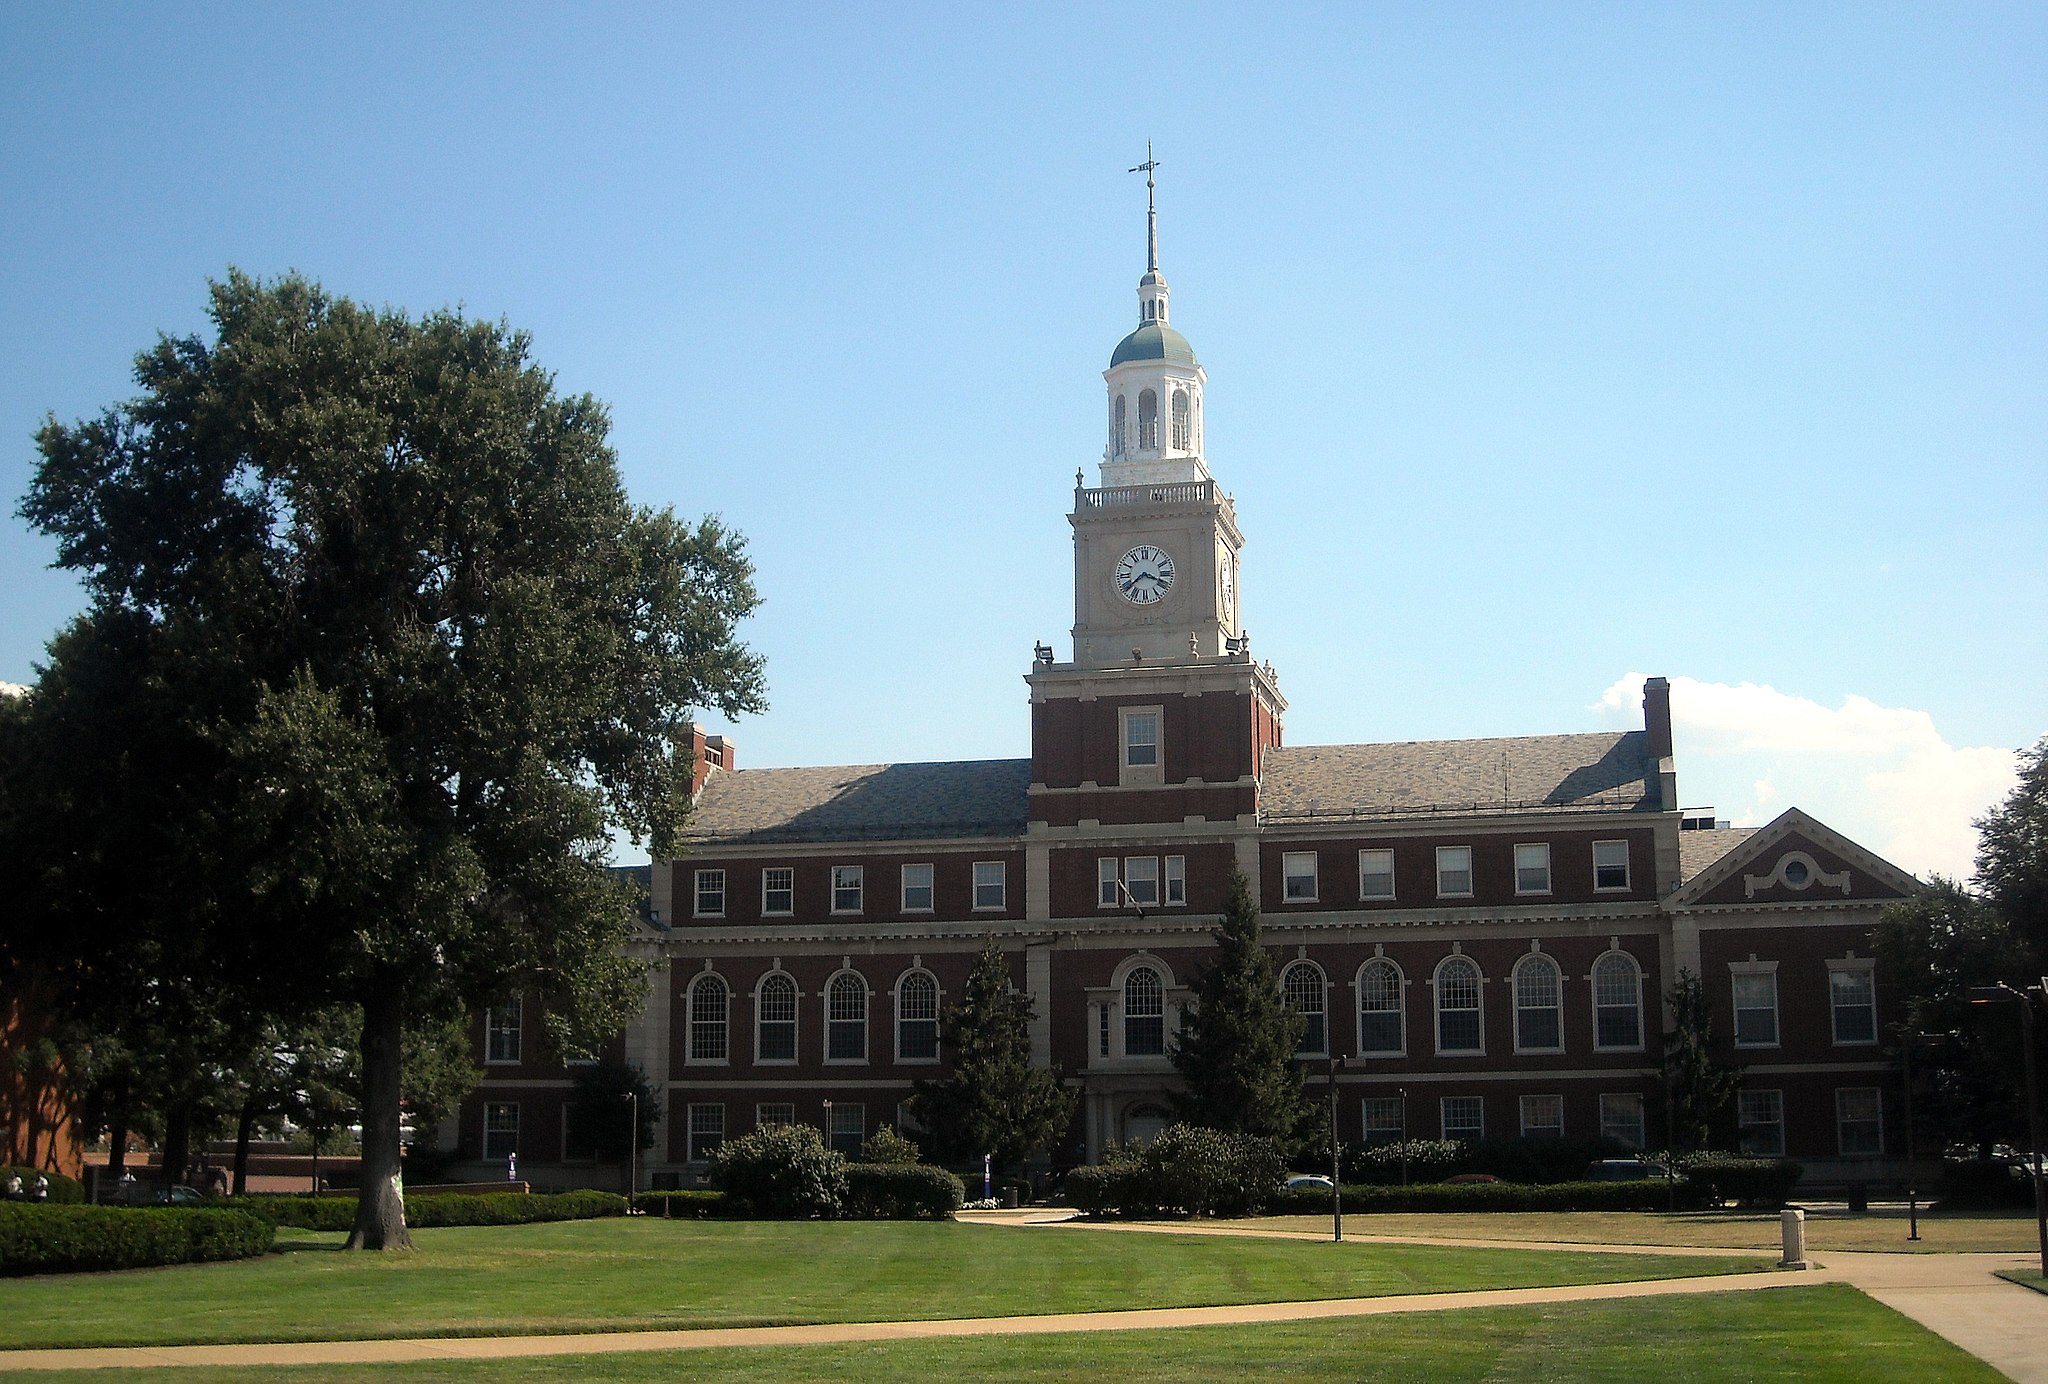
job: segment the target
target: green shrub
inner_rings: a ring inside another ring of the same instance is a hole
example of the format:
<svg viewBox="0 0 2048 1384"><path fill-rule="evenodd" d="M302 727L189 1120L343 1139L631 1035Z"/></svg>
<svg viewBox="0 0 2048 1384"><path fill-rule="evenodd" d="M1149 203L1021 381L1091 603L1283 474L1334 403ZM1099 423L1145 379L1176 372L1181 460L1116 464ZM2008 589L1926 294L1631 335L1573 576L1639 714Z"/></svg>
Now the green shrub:
<svg viewBox="0 0 2048 1384"><path fill-rule="evenodd" d="M856 1163L845 1169L847 1192L841 1213L848 1218L945 1220L962 1205L965 1193L961 1180L949 1171L928 1165L905 1163L880 1164Z"/></svg>
<svg viewBox="0 0 2048 1384"><path fill-rule="evenodd" d="M1100 1165L1086 1165L1070 1169L1065 1175L1062 1186L1062 1196L1066 1203L1084 1214L1096 1215L1105 1213L1115 1208L1120 1169Z"/></svg>
<svg viewBox="0 0 2048 1384"><path fill-rule="evenodd" d="M15 1275L57 1272L87 1272L246 1258L265 1253L273 1243L274 1226L260 1217L236 1210L180 1207L131 1208L59 1204L0 1204L0 1274Z"/></svg>
<svg viewBox="0 0 2048 1384"><path fill-rule="evenodd" d="M642 1193L635 1196L635 1207L645 1214L676 1219L716 1219L727 1215L726 1198L724 1192L708 1189L685 1189Z"/></svg>
<svg viewBox="0 0 2048 1384"><path fill-rule="evenodd" d="M624 1214L625 1200L616 1194L594 1191L534 1195L437 1193L406 1197L406 1222L413 1228L517 1224L593 1218ZM258 1195L224 1198L218 1205L259 1215L275 1225L330 1233L353 1230L358 1199L351 1196Z"/></svg>
<svg viewBox="0 0 2048 1384"><path fill-rule="evenodd" d="M38 1204L83 1204L85 1200L84 1189L81 1183L64 1175L31 1167L15 1165L0 1165L0 1187L4 1185L9 1176L18 1176L22 1181L25 1199L38 1176L47 1178L48 1187L46 1200Z"/></svg>
<svg viewBox="0 0 2048 1384"><path fill-rule="evenodd" d="M314 1231L348 1231L353 1228L357 1201L354 1196L286 1194L229 1196L216 1203L221 1207L244 1211L260 1216L275 1226ZM408 1198L408 1212L417 1199Z"/></svg>
<svg viewBox="0 0 2048 1384"><path fill-rule="evenodd" d="M1682 1180L1672 1190L1661 1180L1629 1182L1579 1182L1527 1185L1503 1182L1470 1184L1434 1183L1407 1186L1347 1185L1341 1190L1345 1213L1575 1211L1664 1211L1672 1202L1673 1190L1678 1209L1698 1209L1706 1204L1704 1190ZM1294 1215L1326 1215L1331 1207L1327 1191L1288 1191L1276 1195L1272 1210Z"/></svg>
<svg viewBox="0 0 2048 1384"><path fill-rule="evenodd" d="M1743 1208L1779 1209L1805 1171L1800 1164L1781 1159L1763 1158L1709 1151L1677 1155L1671 1163L1688 1180L1699 1185L1708 1201L1734 1201Z"/></svg>
<svg viewBox="0 0 2048 1384"><path fill-rule="evenodd" d="M917 1164L923 1162L922 1152L918 1144L889 1127L884 1126L863 1144L859 1161L868 1164Z"/></svg>
<svg viewBox="0 0 2048 1384"><path fill-rule="evenodd" d="M1939 1190L1939 1206L1944 1209L1992 1209L2021 1207L2032 1208L2033 1194L2024 1166L1992 1159L1968 1159L1944 1161Z"/></svg>
<svg viewBox="0 0 2048 1384"><path fill-rule="evenodd" d="M709 1174L714 1185L726 1194L728 1207L737 1215L773 1219L830 1218L838 1213L847 1191L846 1159L837 1152L827 1148L817 1130L802 1125L771 1127L725 1142L712 1157Z"/></svg>
<svg viewBox="0 0 2048 1384"><path fill-rule="evenodd" d="M1379 1144L1349 1152L1342 1164L1345 1182L1382 1185L1401 1183L1405 1156L1407 1182L1436 1182L1460 1172L1469 1171L1467 1144L1453 1140L1410 1139Z"/></svg>
<svg viewBox="0 0 2048 1384"><path fill-rule="evenodd" d="M1273 1199L1286 1174L1285 1162L1274 1140L1177 1124L1164 1131L1149 1147L1138 1149L1111 1147L1100 1167L1071 1169L1065 1181L1065 1197L1079 1209L1097 1215L1114 1209L1130 1216L1177 1211L1192 1215L1242 1215L1255 1213Z"/></svg>

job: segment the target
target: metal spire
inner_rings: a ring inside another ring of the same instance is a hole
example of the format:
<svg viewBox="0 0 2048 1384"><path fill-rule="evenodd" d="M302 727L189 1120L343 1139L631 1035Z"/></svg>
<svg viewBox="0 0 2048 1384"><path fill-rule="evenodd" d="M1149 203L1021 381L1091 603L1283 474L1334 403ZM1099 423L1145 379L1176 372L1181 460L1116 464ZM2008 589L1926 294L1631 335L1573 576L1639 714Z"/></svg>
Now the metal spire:
<svg viewBox="0 0 2048 1384"><path fill-rule="evenodd" d="M1148 212L1147 225L1147 269L1149 273L1158 273L1157 227L1154 170L1161 165L1153 156L1151 143L1148 139L1147 161L1126 171L1133 172L1144 171L1147 175Z"/></svg>

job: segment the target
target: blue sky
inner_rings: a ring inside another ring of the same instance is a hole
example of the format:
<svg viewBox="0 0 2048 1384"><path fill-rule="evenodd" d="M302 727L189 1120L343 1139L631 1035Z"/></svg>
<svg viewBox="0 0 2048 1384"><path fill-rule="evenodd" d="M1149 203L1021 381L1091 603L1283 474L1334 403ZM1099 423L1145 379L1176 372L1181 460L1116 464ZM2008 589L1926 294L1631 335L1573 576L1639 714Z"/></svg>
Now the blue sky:
<svg viewBox="0 0 2048 1384"><path fill-rule="evenodd" d="M608 400L627 484L639 501L720 513L750 538L766 603L747 634L768 657L772 712L730 728L750 766L1025 754L1024 673L1037 638L1067 649L1072 474L1101 459L1101 368L1135 318L1144 192L1126 170L1154 140L1173 313L1208 367L1207 444L1245 528L1244 619L1290 700L1290 744L1543 733L1635 724L1630 678L1673 677L1683 796L1753 823L1794 802L1913 869L1968 870L1969 820L2011 785L2011 752L2048 731L2048 16L2040 5L1672 5L1008 6L80 6L18 2L0 10L0 492L21 496L40 418L85 416L132 392L130 360L158 334L201 331L207 278L300 269L339 293L419 311L450 304L527 329L562 387ZM80 604L45 540L9 517L0 530L0 680L30 682L44 641Z"/></svg>

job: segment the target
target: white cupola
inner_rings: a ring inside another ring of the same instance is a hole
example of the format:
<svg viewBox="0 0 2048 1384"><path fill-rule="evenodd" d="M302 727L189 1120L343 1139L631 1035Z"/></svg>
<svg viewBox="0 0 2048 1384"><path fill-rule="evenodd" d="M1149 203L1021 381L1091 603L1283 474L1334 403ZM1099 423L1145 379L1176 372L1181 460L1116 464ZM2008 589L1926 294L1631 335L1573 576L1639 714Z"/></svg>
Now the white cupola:
<svg viewBox="0 0 2048 1384"><path fill-rule="evenodd" d="M1158 266L1155 160L1148 145L1148 160L1131 171L1147 172L1147 269L1139 282L1140 316L1139 325L1116 346L1104 378L1107 383L1108 435L1101 472L1104 487L1210 479L1203 457L1202 398L1206 376L1186 339L1169 325L1171 291Z"/></svg>

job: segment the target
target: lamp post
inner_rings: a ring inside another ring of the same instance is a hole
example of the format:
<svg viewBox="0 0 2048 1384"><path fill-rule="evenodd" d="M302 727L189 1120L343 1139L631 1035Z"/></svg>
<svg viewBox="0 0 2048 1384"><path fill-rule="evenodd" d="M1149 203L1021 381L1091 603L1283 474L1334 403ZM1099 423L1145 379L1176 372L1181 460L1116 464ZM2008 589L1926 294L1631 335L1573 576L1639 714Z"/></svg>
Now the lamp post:
<svg viewBox="0 0 2048 1384"><path fill-rule="evenodd" d="M1407 1129L1408 1104L1405 1086L1397 1087L1397 1093L1400 1104L1399 1135L1401 1151L1401 1175L1403 1189L1409 1186L1409 1162L1410 1150Z"/></svg>
<svg viewBox="0 0 2048 1384"><path fill-rule="evenodd" d="M2029 1166L2037 1223L2037 1235L2043 1276L2048 1278L2048 1196L2044 1196L2042 1172L2042 1143L2035 1056L2035 1038L2032 999L2037 993L2048 997L2048 977L2043 977L2041 983L2023 991L2003 982L1990 986L1971 987L1967 996L1972 1004L2017 1003L2020 1007L2027 1111L2030 1149Z"/></svg>
<svg viewBox="0 0 2048 1384"><path fill-rule="evenodd" d="M1341 1242L1343 1237L1341 1186L1341 1160L1338 1139L1338 1099L1337 1076L1340 1059L1333 1049L1328 1056L1328 1103L1331 1162L1333 1242Z"/></svg>
<svg viewBox="0 0 2048 1384"><path fill-rule="evenodd" d="M626 1214L633 1215L633 1198L637 1188L637 1152L638 1142L637 1089L626 1092L629 1110L627 1180L627 1199Z"/></svg>
<svg viewBox="0 0 2048 1384"><path fill-rule="evenodd" d="M1917 1218L1917 1175L1913 1105L1914 1089L1912 1058L1915 1042L1937 1045L1955 1036L1954 1032L1925 1033L1914 1030L1903 1024L1896 1028L1900 1038L1904 1088L1905 1147L1909 1202L1909 1241L1918 1241Z"/></svg>

